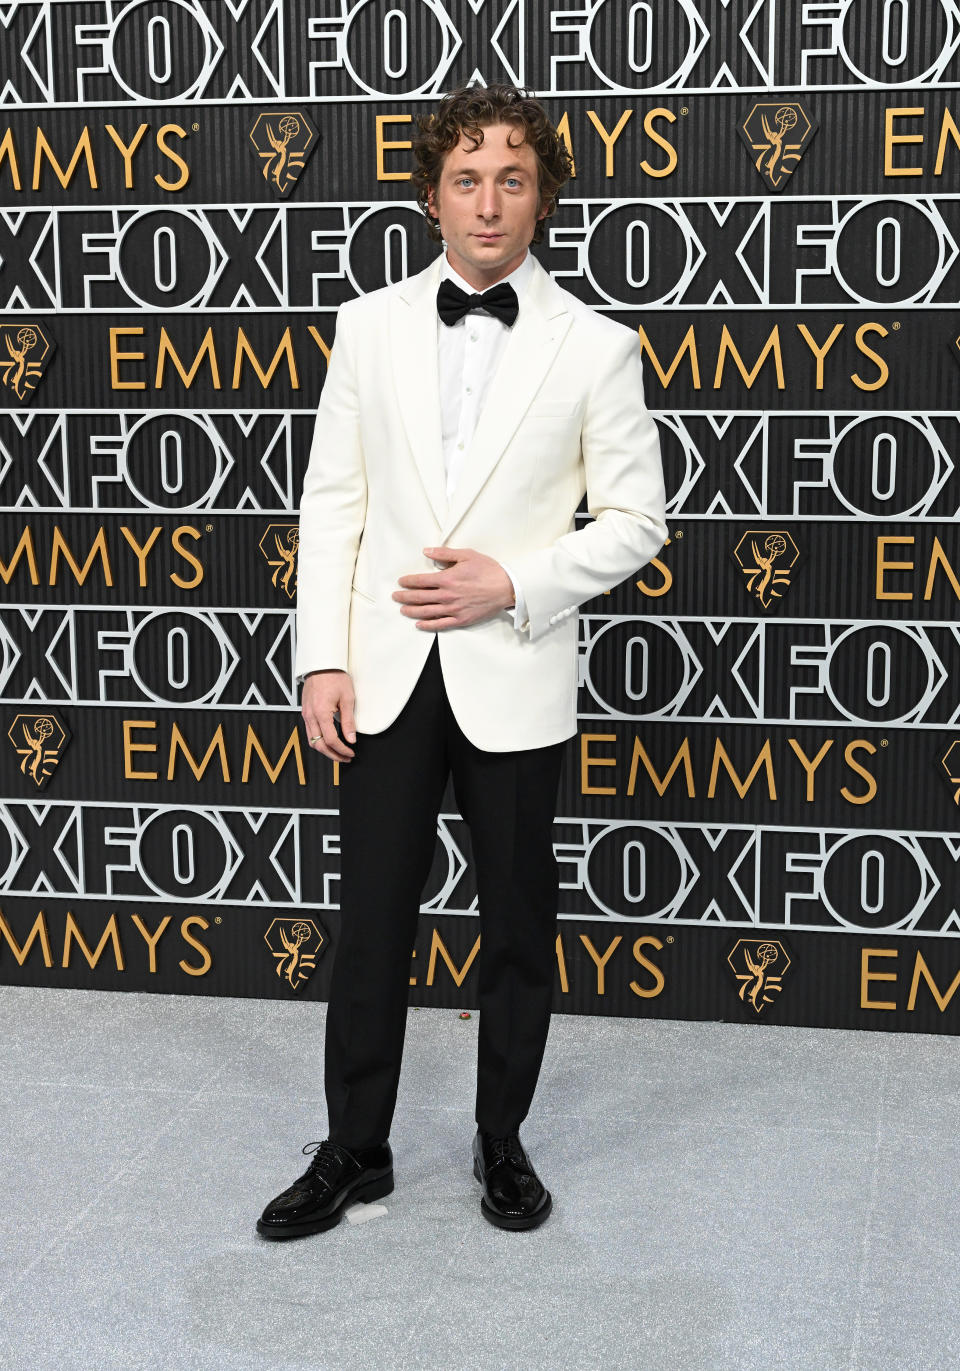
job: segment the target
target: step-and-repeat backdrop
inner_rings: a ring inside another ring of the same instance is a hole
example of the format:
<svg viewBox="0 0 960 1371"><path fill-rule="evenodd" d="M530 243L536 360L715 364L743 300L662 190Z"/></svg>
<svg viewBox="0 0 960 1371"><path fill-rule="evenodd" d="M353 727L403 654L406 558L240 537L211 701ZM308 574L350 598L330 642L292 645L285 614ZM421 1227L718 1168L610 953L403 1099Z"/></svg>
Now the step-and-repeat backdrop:
<svg viewBox="0 0 960 1371"><path fill-rule="evenodd" d="M292 677L298 497L340 303L422 268L433 254L409 184L411 118L459 83L512 81L542 94L574 157L576 172L537 256L568 291L640 332L667 475L671 541L641 574L582 607L580 725L566 758L555 834L562 879L555 1003L557 1011L954 1032L960 1020L960 634L960 442L960 6L956 0L667 0L28 0L0 7L0 749L0 978L4 983L324 999L339 932L337 772L305 746ZM474 1005L480 934L469 835L448 794L410 970L412 1004Z"/></svg>

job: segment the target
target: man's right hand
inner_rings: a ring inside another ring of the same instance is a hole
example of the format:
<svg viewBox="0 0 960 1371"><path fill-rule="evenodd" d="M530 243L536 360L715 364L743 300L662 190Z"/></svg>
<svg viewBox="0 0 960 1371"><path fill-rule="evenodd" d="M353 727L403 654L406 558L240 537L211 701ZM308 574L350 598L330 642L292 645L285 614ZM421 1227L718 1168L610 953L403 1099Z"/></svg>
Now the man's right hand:
<svg viewBox="0 0 960 1371"><path fill-rule="evenodd" d="M346 671L328 669L310 673L304 681L302 692L302 710L309 746L336 762L349 762L354 756L353 750L344 743L337 734L334 723L334 712L339 712L341 730L345 739L352 743L356 742L355 715L355 693L351 677Z"/></svg>

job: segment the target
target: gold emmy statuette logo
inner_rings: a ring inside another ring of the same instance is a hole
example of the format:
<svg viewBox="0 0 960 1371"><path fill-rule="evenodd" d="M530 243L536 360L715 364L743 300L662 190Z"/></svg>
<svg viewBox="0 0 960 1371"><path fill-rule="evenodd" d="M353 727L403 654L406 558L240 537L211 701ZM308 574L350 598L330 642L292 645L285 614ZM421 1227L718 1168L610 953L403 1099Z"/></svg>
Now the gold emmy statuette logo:
<svg viewBox="0 0 960 1371"><path fill-rule="evenodd" d="M55 712L18 713L8 729L8 738L21 760L19 768L22 774L30 777L39 790L44 788L50 780L68 742L70 735Z"/></svg>
<svg viewBox="0 0 960 1371"><path fill-rule="evenodd" d="M302 918L277 918L272 921L263 937L276 960L276 973L294 990L298 990L306 981L315 969L317 956L326 943L325 937L313 919Z"/></svg>
<svg viewBox="0 0 960 1371"><path fill-rule="evenodd" d="M296 591L297 581L297 554L299 546L299 528L297 524L270 524L261 539L259 547L268 564L273 568L272 583L282 589L289 599L293 599Z"/></svg>
<svg viewBox="0 0 960 1371"><path fill-rule="evenodd" d="M262 165L262 174L273 192L280 197L286 197L294 187L319 138L316 128L308 117L300 111L276 110L259 115L249 134L254 154Z"/></svg>
<svg viewBox="0 0 960 1371"><path fill-rule="evenodd" d="M741 538L733 552L733 556L746 578L746 588L764 609L769 609L773 601L783 597L791 582L791 572L799 557L799 550L789 532L777 530L748 530Z"/></svg>
<svg viewBox="0 0 960 1371"><path fill-rule="evenodd" d="M736 979L740 983L739 998L759 1015L764 1006L773 1002L773 997L781 992L783 979L792 962L782 942L772 940L755 940L739 939L727 959Z"/></svg>
<svg viewBox="0 0 960 1371"><path fill-rule="evenodd" d="M955 740L939 761L949 780L953 793L954 804L960 805L960 740Z"/></svg>
<svg viewBox="0 0 960 1371"><path fill-rule="evenodd" d="M738 126L738 132L754 160L755 167L771 190L776 191L782 189L802 157L819 126L799 102L782 101L778 102L756 102Z"/></svg>
<svg viewBox="0 0 960 1371"><path fill-rule="evenodd" d="M20 321L0 321L0 380L12 397L21 402L29 398L36 388L50 358L54 345L37 323L27 323Z"/></svg>

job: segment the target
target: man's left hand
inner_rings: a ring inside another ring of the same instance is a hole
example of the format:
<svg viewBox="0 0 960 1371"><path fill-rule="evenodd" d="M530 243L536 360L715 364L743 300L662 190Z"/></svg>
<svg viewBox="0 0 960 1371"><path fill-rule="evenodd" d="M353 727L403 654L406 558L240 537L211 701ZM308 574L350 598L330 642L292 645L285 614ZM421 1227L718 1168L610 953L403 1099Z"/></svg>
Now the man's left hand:
<svg viewBox="0 0 960 1371"><path fill-rule="evenodd" d="M475 550L439 547L422 549L427 557L449 564L440 570L403 576L398 579L398 584L405 589L393 592L393 598L401 604L401 613L417 620L417 628L433 631L466 626L490 617L515 603L511 579L496 560Z"/></svg>

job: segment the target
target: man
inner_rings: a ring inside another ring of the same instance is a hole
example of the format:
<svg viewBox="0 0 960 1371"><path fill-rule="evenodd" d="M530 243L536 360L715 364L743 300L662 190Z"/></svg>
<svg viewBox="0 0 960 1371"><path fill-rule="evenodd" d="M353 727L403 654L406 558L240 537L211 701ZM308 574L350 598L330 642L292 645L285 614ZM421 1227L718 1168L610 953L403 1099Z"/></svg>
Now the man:
<svg viewBox="0 0 960 1371"><path fill-rule="evenodd" d="M637 571L665 542L664 493L656 428L644 406L638 336L562 291L530 254L570 170L569 156L539 102L509 86L457 90L420 122L414 179L431 234L448 249L422 273L342 306L321 399L301 504L296 666L309 745L340 764L341 926L329 993L325 1050L329 1138L303 1149L314 1156L305 1174L267 1206L257 1228L266 1237L295 1236L330 1228L350 1203L382 1197L394 1188L389 1129L395 1105L408 1004L409 969L422 891L434 852L438 809L449 774L471 835L477 867L480 917L478 1066L473 1163L484 1218L505 1229L530 1229L545 1220L553 1204L518 1136L534 1093L549 1027L554 981L558 880L551 830L564 743L576 732L577 606ZM592 522L577 530L574 517L585 491Z"/></svg>

